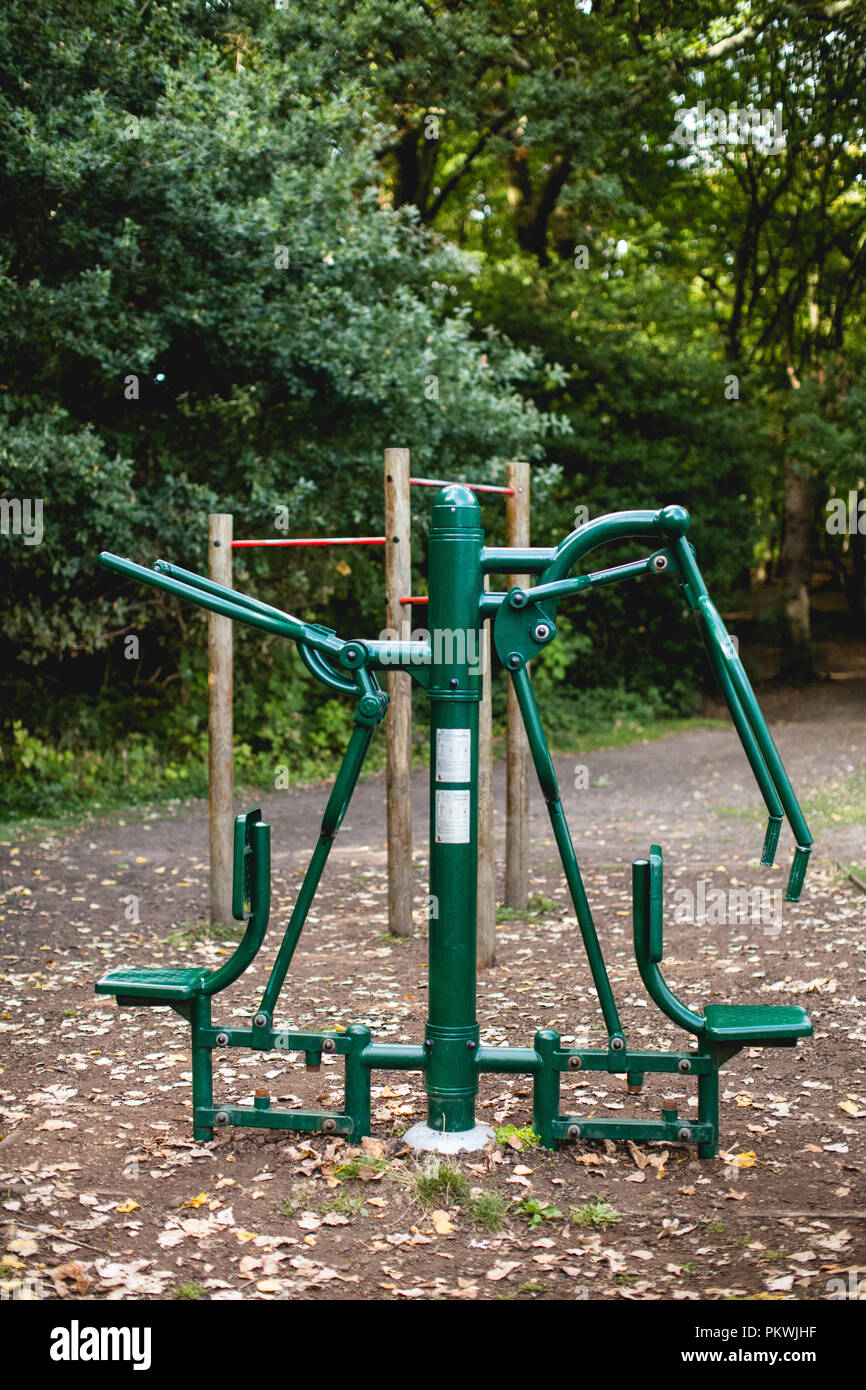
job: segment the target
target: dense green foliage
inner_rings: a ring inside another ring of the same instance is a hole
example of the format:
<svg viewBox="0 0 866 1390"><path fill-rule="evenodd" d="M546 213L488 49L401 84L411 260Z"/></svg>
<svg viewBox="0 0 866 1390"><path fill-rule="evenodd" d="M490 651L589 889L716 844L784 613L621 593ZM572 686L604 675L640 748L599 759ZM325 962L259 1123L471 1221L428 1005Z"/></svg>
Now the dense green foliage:
<svg viewBox="0 0 866 1390"><path fill-rule="evenodd" d="M374 532L381 526L381 450L405 443L418 473L495 479L509 456L535 463L533 540L556 540L573 527L576 505L596 514L626 505L685 502L706 575L723 603L752 607L784 645L789 674L812 672L808 600L816 575L845 602L852 632L863 626L864 535L827 533L825 500L863 488L866 381L859 315L866 265L862 88L866 59L863 4L714 4L411 0L203 3L198 0L8 0L0 17L0 336L0 476L3 633L0 641L5 809L203 789L206 710L204 616L105 575L94 562L100 548L202 568L207 511L232 511L238 535ZM674 589L647 582L575 604L536 672L562 737L611 718L687 712L706 675ZM236 704L239 775L270 776L276 763L307 775L344 740L348 710L322 694L285 643L238 634ZM384 622L379 553L244 552L236 581L284 607L351 632L377 632ZM40 545L14 524L14 499L42 499ZM423 573L426 499L418 501L416 562ZM502 514L492 503L485 520L501 540Z"/></svg>

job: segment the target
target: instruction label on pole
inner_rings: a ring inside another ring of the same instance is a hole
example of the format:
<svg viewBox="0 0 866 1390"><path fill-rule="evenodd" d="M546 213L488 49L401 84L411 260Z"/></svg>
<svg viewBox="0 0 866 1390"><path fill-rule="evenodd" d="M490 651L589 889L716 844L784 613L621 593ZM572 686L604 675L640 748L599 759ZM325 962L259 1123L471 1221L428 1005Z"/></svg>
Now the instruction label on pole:
<svg viewBox="0 0 866 1390"><path fill-rule="evenodd" d="M470 842L470 790L437 790L435 794L435 842L440 843L463 844Z"/></svg>
<svg viewBox="0 0 866 1390"><path fill-rule="evenodd" d="M436 740L436 763L435 780L449 782L469 782L471 777L471 733L469 729L438 729Z"/></svg>

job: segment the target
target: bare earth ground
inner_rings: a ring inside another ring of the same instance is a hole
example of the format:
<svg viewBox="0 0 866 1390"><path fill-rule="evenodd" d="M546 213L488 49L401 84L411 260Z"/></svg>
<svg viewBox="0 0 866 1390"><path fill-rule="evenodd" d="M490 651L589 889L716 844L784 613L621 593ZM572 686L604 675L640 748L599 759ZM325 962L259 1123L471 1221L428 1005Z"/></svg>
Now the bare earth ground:
<svg viewBox="0 0 866 1390"><path fill-rule="evenodd" d="M425 1111L420 1074L375 1074L374 1137L361 1152L325 1138L235 1130L204 1146L191 1141L188 1026L170 1010L123 1010L93 992L93 982L113 964L217 964L231 943L169 944L168 930L206 913L206 807L178 818L129 819L55 838L2 847L0 1145L2 1291L14 1297L23 1284L47 1299L209 1298L214 1299L823 1299L842 1286L866 1296L862 1132L866 1112L864 938L866 896L838 870L838 863L866 865L864 826L830 809L813 816L817 847L801 903L785 904L781 926L677 923L670 908L677 887L785 884L792 846L786 832L774 870L758 866L764 826L749 771L733 733L708 729L606 752L556 759L568 815L627 1034L640 1047L680 1045L680 1037L645 998L631 955L629 863L658 839L666 852L666 974L686 1002L803 1003L813 1017L815 1036L792 1049L749 1051L732 1059L722 1076L722 1158L699 1163L690 1147L588 1143L522 1151L505 1143L459 1163L471 1186L508 1202L504 1227L492 1234L446 1192L425 1212L413 1182L421 1167L400 1137ZM363 783L340 835L284 994L281 1021L314 1028L368 1022L378 1039L419 1041L425 1015L424 851L416 852L418 921L408 944L387 939L383 779ZM536 1026L556 1027L567 1041L604 1035L541 799L534 790L531 822L532 890L556 903L528 921L500 924L497 963L479 981L482 1042L529 1044ZM866 765L866 681L856 679L763 698L794 785L805 801L819 788L840 789ZM265 794L262 808L273 826L275 896L270 932L261 962L217 1002L216 1022L251 1017L307 858L324 800L322 787ZM280 1103L342 1103L342 1062L308 1074L301 1059L237 1050L216 1057L216 1097L248 1102L258 1086ZM657 1114L661 1096L676 1095L686 1116L695 1085L686 1078L648 1078L643 1096L628 1097L624 1078L596 1074L564 1085L563 1109L583 1115ZM522 1078L482 1078L478 1116L497 1125L531 1123L531 1088ZM606 1225L577 1224L571 1213L604 1201L620 1218ZM415 843L426 843L426 774L415 785ZM589 766L589 789L572 791L578 760ZM140 898L140 926L123 917L130 893ZM749 819L726 810L738 803L757 813ZM339 1167L360 1154L348 1177ZM524 1199L536 1199L534 1225Z"/></svg>

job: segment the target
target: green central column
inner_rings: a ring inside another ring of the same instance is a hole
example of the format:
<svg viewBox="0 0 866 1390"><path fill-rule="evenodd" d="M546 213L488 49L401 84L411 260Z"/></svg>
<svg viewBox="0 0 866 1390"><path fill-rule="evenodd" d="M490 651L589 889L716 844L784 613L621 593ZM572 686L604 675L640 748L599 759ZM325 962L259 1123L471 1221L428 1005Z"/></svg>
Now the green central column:
<svg viewBox="0 0 866 1390"><path fill-rule="evenodd" d="M428 1122L412 1127L405 1139L417 1149L452 1151L482 1148L492 1134L490 1127L475 1124L474 1104L477 1092L476 945L478 756L478 716L481 697L483 652L478 605L483 583L480 561L483 540L478 503L470 490L456 483L440 490L434 503L429 548L429 624L432 661L428 691L430 702L430 828L429 1013L426 1027Z"/></svg>

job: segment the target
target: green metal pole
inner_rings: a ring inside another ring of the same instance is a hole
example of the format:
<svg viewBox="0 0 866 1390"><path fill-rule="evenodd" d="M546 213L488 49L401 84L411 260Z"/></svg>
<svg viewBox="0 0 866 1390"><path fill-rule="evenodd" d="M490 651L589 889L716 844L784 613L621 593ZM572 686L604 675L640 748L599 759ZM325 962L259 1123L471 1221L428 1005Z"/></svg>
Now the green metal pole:
<svg viewBox="0 0 866 1390"><path fill-rule="evenodd" d="M209 1141L213 1139L213 1124L203 1123L199 1117L199 1112L213 1107L212 1055L211 1047L201 1041L201 1034L211 1029L211 1001L209 996L197 994L192 1002L191 1025L192 1098L193 1104L193 1138L198 1141Z"/></svg>
<svg viewBox="0 0 866 1390"><path fill-rule="evenodd" d="M474 1103L477 1092L476 941L478 718L482 687L480 609L483 578L480 561L483 540L478 503L468 488L451 484L438 493L432 511L429 550L429 617L432 664L429 669L430 725L430 841L429 1011L424 1040L429 1060L424 1074L428 1098L428 1123L411 1129L406 1140L417 1148L481 1148L492 1132L487 1126L475 1126Z"/></svg>

